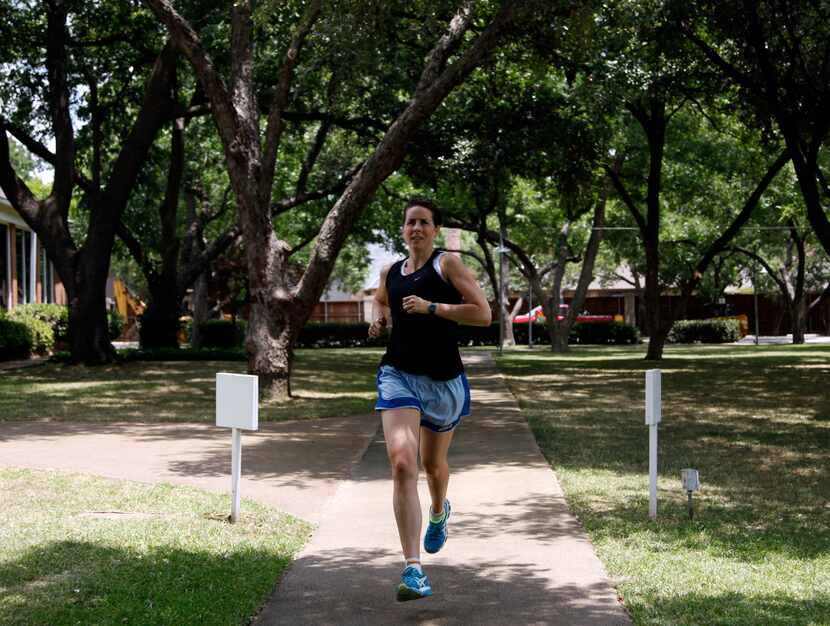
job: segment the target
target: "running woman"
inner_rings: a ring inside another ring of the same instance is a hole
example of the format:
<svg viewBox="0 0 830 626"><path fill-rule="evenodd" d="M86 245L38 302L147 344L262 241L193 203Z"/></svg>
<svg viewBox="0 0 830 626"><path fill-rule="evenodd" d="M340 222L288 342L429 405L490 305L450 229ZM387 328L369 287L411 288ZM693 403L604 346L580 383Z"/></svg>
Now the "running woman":
<svg viewBox="0 0 830 626"><path fill-rule="evenodd" d="M458 324L485 326L491 324L491 311L485 296L472 273L457 256L434 249L434 242L442 223L441 211L432 201L414 197L404 208L403 237L409 253L407 258L383 269L374 299L373 318L368 334L375 338L391 325L391 336L377 374L378 400L375 408L380 411L393 479L393 507L405 564L397 590L397 601L413 600L432 595L432 589L420 563L420 539L422 516L417 487L419 450L430 493L429 523L424 539L424 551L438 553L448 538L447 524L452 510L446 496L449 478L447 456L454 432L462 417L469 415L470 393L457 345L456 329Z"/></svg>

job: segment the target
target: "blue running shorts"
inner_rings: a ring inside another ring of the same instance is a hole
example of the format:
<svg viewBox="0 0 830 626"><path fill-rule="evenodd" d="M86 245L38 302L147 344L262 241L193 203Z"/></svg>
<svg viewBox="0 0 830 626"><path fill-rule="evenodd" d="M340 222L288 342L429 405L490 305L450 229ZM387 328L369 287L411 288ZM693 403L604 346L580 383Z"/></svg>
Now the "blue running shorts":
<svg viewBox="0 0 830 626"><path fill-rule="evenodd" d="M409 374L389 365L383 365L379 368L377 377L378 397L375 409L380 411L398 408L413 408L422 412L420 425L436 432L447 432L453 430L460 422L461 418L470 414L470 391L466 376L463 372L456 378L445 381L436 381L426 376Z"/></svg>

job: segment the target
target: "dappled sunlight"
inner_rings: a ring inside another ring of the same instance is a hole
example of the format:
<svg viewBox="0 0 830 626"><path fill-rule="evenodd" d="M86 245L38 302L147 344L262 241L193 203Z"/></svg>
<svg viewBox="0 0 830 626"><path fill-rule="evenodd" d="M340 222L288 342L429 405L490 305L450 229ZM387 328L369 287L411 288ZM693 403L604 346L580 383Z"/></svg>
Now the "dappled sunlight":
<svg viewBox="0 0 830 626"><path fill-rule="evenodd" d="M63 420L100 422L116 420L161 421L214 421L215 378L216 372L244 373L247 365L239 362L204 361L200 362L134 362L96 367L47 364L40 367L6 372L0 378L0 420ZM331 350L298 351L292 381L294 397L285 402L265 401L261 403L260 420L305 419L359 414L371 410L379 351L365 350L338 350L334 359Z"/></svg>
<svg viewBox="0 0 830 626"><path fill-rule="evenodd" d="M765 573L783 567L804 567L803 560L830 563L830 398L825 392L830 364L830 346L669 346L661 363L649 363L631 351L577 349L566 358L551 354L509 354L498 362L530 423L539 444L559 476L568 498L591 534L599 552L613 572L625 571L638 552L625 550L638 544L650 554L679 555L678 572L695 569L695 559L680 555L684 549L707 555L701 562L718 563L737 581L765 581ZM648 429L644 424L644 369L662 369L663 420L659 428L658 520L648 520ZM702 490L695 495L695 520L689 522L685 495L680 484L680 468L693 467L700 471ZM751 584L736 582L736 588L752 588ZM619 584L625 595L625 578Z"/></svg>

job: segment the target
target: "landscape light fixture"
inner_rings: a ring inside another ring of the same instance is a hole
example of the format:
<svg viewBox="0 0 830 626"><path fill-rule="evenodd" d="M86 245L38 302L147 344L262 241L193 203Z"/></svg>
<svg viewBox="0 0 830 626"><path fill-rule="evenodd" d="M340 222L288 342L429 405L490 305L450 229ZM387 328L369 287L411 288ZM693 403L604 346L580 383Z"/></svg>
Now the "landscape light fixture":
<svg viewBox="0 0 830 626"><path fill-rule="evenodd" d="M693 519L693 504L692 495L694 491L700 490L699 474L697 469L681 469L681 480L683 488L687 493L688 500L687 501L689 519Z"/></svg>

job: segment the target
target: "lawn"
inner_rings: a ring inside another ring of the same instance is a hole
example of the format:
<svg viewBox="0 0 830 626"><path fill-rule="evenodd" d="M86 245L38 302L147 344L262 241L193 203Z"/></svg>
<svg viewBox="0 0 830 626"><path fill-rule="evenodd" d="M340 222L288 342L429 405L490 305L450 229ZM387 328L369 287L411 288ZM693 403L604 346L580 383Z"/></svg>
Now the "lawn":
<svg viewBox="0 0 830 626"><path fill-rule="evenodd" d="M197 624L245 624L271 593L285 568L310 535L310 525L253 502L244 501L240 521L232 525L225 521L231 498L180 486L140 484L66 473L0 469L0 489L4 500L0 512L0 623L9 625L142 624L164 625Z"/></svg>
<svg viewBox="0 0 830 626"><path fill-rule="evenodd" d="M72 366L55 363L19 370L0 372L0 421L41 419L96 422L107 421L180 421L213 422L215 418L215 373L221 371L245 373L245 362L217 361L188 362L140 361L94 367ZM376 349L298 350L292 380L292 388L295 398L287 402L263 402L260 406L260 421L272 421L351 415L372 412L375 395L375 375L382 351Z"/></svg>
<svg viewBox="0 0 830 626"><path fill-rule="evenodd" d="M669 347L662 363L663 417L659 437L659 501L657 521L648 520L648 430L644 423L644 370L656 366L643 360L643 348L577 348L562 357L542 349L507 352L498 361L545 454L560 478L570 505L581 520L637 624L814 625L830 623L830 346L743 346ZM688 467L699 469L703 489L696 497L696 517L689 521L679 470Z"/></svg>

